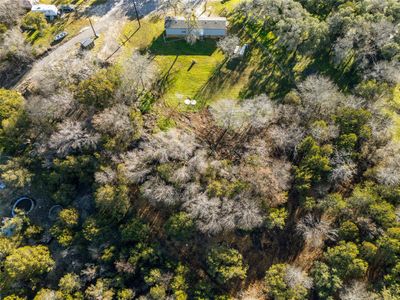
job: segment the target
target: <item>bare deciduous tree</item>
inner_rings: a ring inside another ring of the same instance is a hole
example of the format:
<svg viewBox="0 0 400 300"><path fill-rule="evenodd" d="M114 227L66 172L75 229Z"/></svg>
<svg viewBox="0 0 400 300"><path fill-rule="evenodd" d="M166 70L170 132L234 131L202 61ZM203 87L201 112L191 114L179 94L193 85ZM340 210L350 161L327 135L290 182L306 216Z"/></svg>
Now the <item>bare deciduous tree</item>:
<svg viewBox="0 0 400 300"><path fill-rule="evenodd" d="M290 0L285 1L279 0L255 0L249 1L240 6L241 11L248 16L251 21L255 20L264 24L267 30L272 30L279 38L277 45L291 52L295 52L300 49L302 53L311 53L317 50L319 45L323 43L328 28L325 23L320 21L305 10L300 3Z"/></svg>
<svg viewBox="0 0 400 300"><path fill-rule="evenodd" d="M60 120L65 117L68 112L72 109L74 105L74 101L73 96L69 91L64 90L59 93L51 96L50 97L36 96L31 97L27 103L27 110L31 119L35 123L39 123L48 122L50 123L54 121Z"/></svg>
<svg viewBox="0 0 400 300"><path fill-rule="evenodd" d="M326 239L336 240L337 236L337 231L330 226L327 222L320 220L310 214L308 214L300 220L296 227L297 232L302 235L306 242L314 248L318 248L321 247Z"/></svg>
<svg viewBox="0 0 400 300"><path fill-rule="evenodd" d="M99 135L90 133L88 130L83 128L83 124L79 122L68 120L58 125L58 129L50 138L49 145L50 149L55 150L57 154L63 157L75 151L80 151L84 149L91 149L95 148L97 143L99 139Z"/></svg>
<svg viewBox="0 0 400 300"><path fill-rule="evenodd" d="M190 2L185 2L185 7L183 7L183 14L185 18L186 28L186 34L185 39L188 44L192 45L196 43L196 42L199 38L198 22L196 14Z"/></svg>
<svg viewBox="0 0 400 300"><path fill-rule="evenodd" d="M185 132L174 128L166 132L161 132L156 134L151 137L148 142L141 144L141 146L148 157L163 163L167 162L171 160L186 160L193 156L194 152L198 146L194 135Z"/></svg>
<svg viewBox="0 0 400 300"><path fill-rule="evenodd" d="M286 269L285 278L284 278L287 285L291 288L295 288L300 286L305 288L308 289L312 288L313 284L313 280L309 277L305 271L298 267L292 265L288 265Z"/></svg>
<svg viewBox="0 0 400 300"><path fill-rule="evenodd" d="M345 104L345 97L339 91L336 85L327 78L322 76L314 75L308 77L299 85L302 107L302 113L305 118L310 119L327 119L340 107Z"/></svg>
<svg viewBox="0 0 400 300"><path fill-rule="evenodd" d="M236 227L245 230L251 230L258 227L262 226L263 220L262 213L259 206L257 204L253 199L244 198L242 201L240 198L235 208L235 213L234 217L236 217Z"/></svg>
<svg viewBox="0 0 400 300"><path fill-rule="evenodd" d="M0 86L5 86L10 83L19 75L26 69L33 60L32 49L30 44L26 43L24 37L20 31L16 29L8 30L4 35L3 41L0 45Z"/></svg>
<svg viewBox="0 0 400 300"><path fill-rule="evenodd" d="M92 56L90 52L83 55L78 56L76 52L73 51L67 54L63 57L56 60L44 66L42 69L35 72L32 77L32 84L35 88L35 91L43 96L48 97L54 94L55 91L66 86L77 84L93 75L99 68L97 59Z"/></svg>
<svg viewBox="0 0 400 300"><path fill-rule="evenodd" d="M163 0L161 4L160 5L160 9L164 10L166 14L171 8L174 12L175 17L176 16L182 4L182 1L180 0Z"/></svg>
<svg viewBox="0 0 400 300"><path fill-rule="evenodd" d="M320 123L321 122L314 122L310 128L310 132L313 138L319 142L323 143L331 140L337 138L339 134L339 130L337 126L330 124L329 125Z"/></svg>
<svg viewBox="0 0 400 300"><path fill-rule="evenodd" d="M238 55L238 53L235 53L236 47L238 47L240 45L240 41L238 37L234 35L227 35L227 36L217 42L217 45L222 51L228 59L231 59Z"/></svg>
<svg viewBox="0 0 400 300"><path fill-rule="evenodd" d="M169 206L172 205L177 204L179 199L175 190L173 186L167 184L161 179L157 177L151 177L141 186L141 190L143 194L151 203L156 204L161 204Z"/></svg>
<svg viewBox="0 0 400 300"><path fill-rule="evenodd" d="M142 183L145 179L147 175L151 173L152 167L147 166L147 162L146 157L143 152L132 151L122 155L121 160L121 167L122 165L121 171L127 180L132 183Z"/></svg>
<svg viewBox="0 0 400 300"><path fill-rule="evenodd" d="M343 185L351 183L352 180L356 174L357 170L357 166L350 157L350 154L340 152L336 152L331 160L331 162L334 167L332 170L330 175L332 180L335 184Z"/></svg>
<svg viewBox="0 0 400 300"><path fill-rule="evenodd" d="M237 228L248 230L253 229L262 225L263 221L262 213L260 208L254 200L250 199L244 194L239 195L234 199L229 199L225 198L221 199L216 197L209 198L207 194L196 191L193 196L184 203L183 207L193 219L197 227L201 232L213 235L223 232L229 232Z"/></svg>
<svg viewBox="0 0 400 300"><path fill-rule="evenodd" d="M292 127L291 125L285 126L278 126L280 125L271 126L268 130L268 134L270 138L271 138L273 142L273 146L278 150L282 151L285 153L295 150L295 148L304 137L305 135L305 130L295 124Z"/></svg>
<svg viewBox="0 0 400 300"><path fill-rule="evenodd" d="M17 23L20 16L24 14L24 10L19 0L2 0L0 3L0 23L4 24L9 27Z"/></svg>
<svg viewBox="0 0 400 300"><path fill-rule="evenodd" d="M400 63L395 61L382 61L376 64L375 64L372 70L368 75L368 77L371 77L378 80L383 80L392 84L396 84L400 83Z"/></svg>
<svg viewBox="0 0 400 300"><path fill-rule="evenodd" d="M366 283L357 281L356 281L351 284L351 285L346 287L340 294L340 299L343 300L362 300L366 299L373 300L377 300L381 298L379 296L374 293L370 292L367 288Z"/></svg>
<svg viewBox="0 0 400 300"><path fill-rule="evenodd" d="M115 183L117 180L117 172L110 167L103 167L101 170L95 173L95 180L97 184L103 185Z"/></svg>
<svg viewBox="0 0 400 300"><path fill-rule="evenodd" d="M137 52L135 52L132 57L127 60L124 65L123 71L121 77L121 85L118 92L119 93L119 97L129 104L135 101L141 92L153 86L157 78L159 73L158 69L148 56L142 55Z"/></svg>
<svg viewBox="0 0 400 300"><path fill-rule="evenodd" d="M376 176L379 182L386 185L392 186L396 186L400 184L400 175L399 171L400 167L400 144L396 142L392 142L377 152L377 159L378 165L376 169Z"/></svg>
<svg viewBox="0 0 400 300"><path fill-rule="evenodd" d="M245 114L242 107L238 105L237 101L226 99L213 103L210 107L210 111L212 115L218 126L228 130L237 130L241 129L244 125L245 121Z"/></svg>
<svg viewBox="0 0 400 300"><path fill-rule="evenodd" d="M132 123L130 116L131 110L127 105L118 104L110 108L108 108L94 116L92 122L94 127L100 132L104 134L108 134L112 136L118 136L120 139L128 142L131 141L134 136L140 136L142 130L141 126L138 122Z"/></svg>
<svg viewBox="0 0 400 300"><path fill-rule="evenodd" d="M290 187L291 175L291 165L286 161L277 159L272 157L271 153L268 152L267 145L261 141L254 141L249 145L251 147L244 156L244 158L236 170L237 176L243 181L248 183L252 198L259 198L267 207L275 207L284 203L287 201L286 192Z"/></svg>

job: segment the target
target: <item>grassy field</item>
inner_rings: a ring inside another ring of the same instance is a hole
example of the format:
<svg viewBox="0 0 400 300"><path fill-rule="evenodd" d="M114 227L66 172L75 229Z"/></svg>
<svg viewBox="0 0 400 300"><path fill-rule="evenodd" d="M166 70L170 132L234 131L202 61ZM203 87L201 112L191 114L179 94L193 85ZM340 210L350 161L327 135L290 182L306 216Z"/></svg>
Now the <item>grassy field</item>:
<svg viewBox="0 0 400 300"><path fill-rule="evenodd" d="M131 55L133 51L143 51L150 46L156 38L162 34L164 26L162 18L155 17L148 17L141 20L141 25L140 28L136 20L133 20L129 22L124 26L120 40L121 43L129 38L130 38L128 42L124 45L123 52L121 56L122 60L127 58L127 56Z"/></svg>
<svg viewBox="0 0 400 300"><path fill-rule="evenodd" d="M164 104L169 107L180 111L187 110L195 111L216 100L224 98L240 98L243 87L247 84L252 68L247 61L226 62L223 53L218 49L214 40L202 40L193 45L188 45L184 40L164 40L163 35L164 28L163 23L163 17L152 16L141 21L141 26L138 30L137 21L130 21L123 30L121 41L132 35L131 39L124 45L123 52L120 58L121 62L135 50L148 53L153 57L159 68L165 85L165 92L162 98ZM206 9L214 11L220 10L226 6L233 8L240 0L233 0L223 3L216 1L210 2ZM183 102L188 98L197 100L197 105L188 107Z"/></svg>
<svg viewBox="0 0 400 300"><path fill-rule="evenodd" d="M164 98L166 106L177 107L184 110L184 105L183 101L188 98L197 100L197 104L194 109L198 108L204 105L206 100L197 98L198 92L204 87L217 71L224 60L223 54L217 50L215 41L211 40L198 41L195 45L189 45L184 41L170 41L164 42L161 36L151 44L149 50L150 54L155 55L155 59L162 71L162 75L165 79L167 89Z"/></svg>

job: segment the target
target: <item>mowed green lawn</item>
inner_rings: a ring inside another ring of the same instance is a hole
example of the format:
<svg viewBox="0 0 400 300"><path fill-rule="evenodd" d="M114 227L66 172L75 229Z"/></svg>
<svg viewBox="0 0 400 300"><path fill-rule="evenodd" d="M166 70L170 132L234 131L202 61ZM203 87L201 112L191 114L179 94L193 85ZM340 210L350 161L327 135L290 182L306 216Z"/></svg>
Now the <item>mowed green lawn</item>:
<svg viewBox="0 0 400 300"><path fill-rule="evenodd" d="M185 109L184 100L188 98L193 99L197 101L197 105L190 109L194 109L202 107L205 103L207 99L198 99L197 94L202 89L224 61L224 56L216 47L216 42L213 40L207 40L199 41L193 45L188 45L185 41L181 40L174 41L170 40L164 41L163 38L157 38L149 48L149 52L155 56L155 60L162 71L162 75L166 86L166 91L164 95L164 101L167 106L174 107L180 109Z"/></svg>
<svg viewBox="0 0 400 300"><path fill-rule="evenodd" d="M187 44L185 40L173 39L164 40L163 35L164 30L163 17L149 17L142 20L139 30L136 20L129 22L123 30L123 39L132 35L131 39L125 44L122 55L120 57L121 63L135 51L146 52L153 57L159 68L164 85L163 104L171 108L181 111L195 111L202 108L206 104L219 99L228 98L237 99L251 72L245 69L246 64L240 63L233 66L225 62L225 56L217 47L217 42L211 39L201 40L192 45ZM195 106L186 106L183 101L188 98L198 101Z"/></svg>

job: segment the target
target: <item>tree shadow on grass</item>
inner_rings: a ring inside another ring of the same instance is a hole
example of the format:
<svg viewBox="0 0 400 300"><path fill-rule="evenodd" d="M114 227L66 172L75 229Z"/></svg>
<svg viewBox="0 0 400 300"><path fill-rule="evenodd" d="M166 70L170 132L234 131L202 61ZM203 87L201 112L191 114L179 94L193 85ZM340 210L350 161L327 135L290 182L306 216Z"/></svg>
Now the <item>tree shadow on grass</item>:
<svg viewBox="0 0 400 300"><path fill-rule="evenodd" d="M246 87L242 90L240 96L243 98L248 98L256 96L260 94L266 94L270 97L274 99L279 99L284 97L289 91L295 87L295 85L291 79L287 75L282 73L278 66L269 59L266 58L260 62L257 68L252 71Z"/></svg>
<svg viewBox="0 0 400 300"><path fill-rule="evenodd" d="M334 66L332 62L328 53L324 52L321 52L314 55L315 59L307 67L302 73L302 77L305 78L312 74L319 74L324 75L332 79L339 87L342 91L346 91L350 90L355 86L363 80L357 73L353 65L346 69L346 66Z"/></svg>
<svg viewBox="0 0 400 300"><path fill-rule="evenodd" d="M204 56L211 56L217 48L215 40L208 39L202 40L197 42L193 45L188 44L185 40L172 40L168 39L164 41L163 35L161 35L153 41L148 50L152 55L158 55L179 56L184 55L197 56L195 55Z"/></svg>
<svg viewBox="0 0 400 300"><path fill-rule="evenodd" d="M206 105L208 100L215 96L222 88L232 87L241 80L243 73L248 65L247 59L243 59L223 60L220 64L216 66L212 75L196 94L194 98L199 101L202 106Z"/></svg>

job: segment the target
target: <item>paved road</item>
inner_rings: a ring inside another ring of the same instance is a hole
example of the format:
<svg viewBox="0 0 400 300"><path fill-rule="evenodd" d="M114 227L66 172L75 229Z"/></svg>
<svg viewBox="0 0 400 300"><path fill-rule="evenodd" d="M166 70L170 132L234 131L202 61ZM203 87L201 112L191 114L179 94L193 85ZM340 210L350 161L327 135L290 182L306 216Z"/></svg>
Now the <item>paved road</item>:
<svg viewBox="0 0 400 300"><path fill-rule="evenodd" d="M120 27L124 22L122 21L132 15L132 0L110 0L106 5L92 8L88 10L88 14L93 20L98 19L92 22L97 34L101 34L111 27L119 25ZM36 73L41 71L46 66L57 60L58 58L63 57L68 54L71 50L75 48L77 43L81 41L94 36L92 29L89 27L64 43L57 47L40 59L34 62L32 67L18 82L15 87L17 89L22 89L24 84L32 78ZM142 16L149 13L157 8L157 0L144 1L139 1L138 8Z"/></svg>

